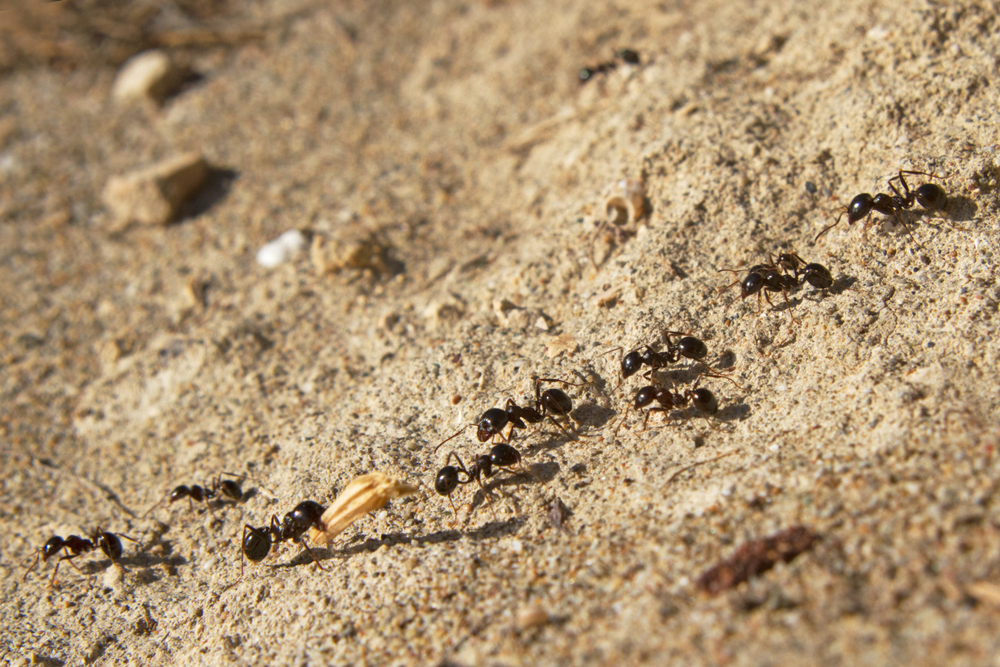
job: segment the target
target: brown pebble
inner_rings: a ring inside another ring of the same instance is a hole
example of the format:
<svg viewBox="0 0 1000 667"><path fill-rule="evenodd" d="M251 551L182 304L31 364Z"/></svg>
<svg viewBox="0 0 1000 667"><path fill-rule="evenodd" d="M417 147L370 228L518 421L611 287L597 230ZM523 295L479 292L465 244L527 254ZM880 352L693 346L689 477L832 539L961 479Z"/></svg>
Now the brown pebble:
<svg viewBox="0 0 1000 667"><path fill-rule="evenodd" d="M710 568L700 575L696 583L699 588L713 595L726 591L751 578L769 570L780 561L787 563L792 561L800 554L810 549L819 538L804 526L795 526L766 537L748 542L739 547L730 558Z"/></svg>
<svg viewBox="0 0 1000 667"><path fill-rule="evenodd" d="M456 405L461 402L462 398L462 396L457 394L451 397L451 404Z"/></svg>

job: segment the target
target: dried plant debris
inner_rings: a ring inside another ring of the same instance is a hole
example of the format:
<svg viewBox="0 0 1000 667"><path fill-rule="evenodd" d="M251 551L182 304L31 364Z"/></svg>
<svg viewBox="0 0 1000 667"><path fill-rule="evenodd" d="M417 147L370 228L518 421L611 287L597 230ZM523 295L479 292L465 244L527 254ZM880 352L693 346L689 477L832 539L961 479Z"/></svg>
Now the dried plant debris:
<svg viewBox="0 0 1000 667"><path fill-rule="evenodd" d="M571 513L568 507L564 504L560 498L556 497L547 504L547 518L550 524L555 528L563 532L570 532L565 525L565 523Z"/></svg>
<svg viewBox="0 0 1000 667"><path fill-rule="evenodd" d="M800 525L786 529L767 537L748 542L739 547L730 558L706 570L697 580L697 587L710 594L716 595L769 570L780 561L789 563L802 553L811 549L820 538L806 527Z"/></svg>
<svg viewBox="0 0 1000 667"><path fill-rule="evenodd" d="M416 493L418 487L377 472L357 477L350 482L324 512L321 519L324 530L310 529L310 541L325 547L340 533L355 521L366 514L381 508L390 500Z"/></svg>

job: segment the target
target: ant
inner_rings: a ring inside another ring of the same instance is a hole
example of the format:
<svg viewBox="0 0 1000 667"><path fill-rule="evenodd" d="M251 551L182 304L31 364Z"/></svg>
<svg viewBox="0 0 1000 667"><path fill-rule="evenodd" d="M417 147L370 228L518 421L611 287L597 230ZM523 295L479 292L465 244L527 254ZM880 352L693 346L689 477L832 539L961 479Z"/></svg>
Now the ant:
<svg viewBox="0 0 1000 667"><path fill-rule="evenodd" d="M707 417L716 415L718 411L718 400L710 390L698 386L703 377L721 377L714 374L703 374L698 377L690 388L681 393L673 392L664 387L653 385L642 387L636 394L614 432L613 438L617 437L619 430L626 420L630 411L645 408L655 402L659 403L660 407L653 407L646 410L643 422L643 430L645 430L649 416L653 412L669 413L670 410L684 408L690 403L703 415Z"/></svg>
<svg viewBox="0 0 1000 667"><path fill-rule="evenodd" d="M125 535L112 533L105 531L97 526L92 533L86 537L71 535L65 538L54 536L47 541L38 551L32 564L25 572L23 580L27 579L28 574L36 567L40 559L45 562L62 550L66 552L58 559L51 578L50 587L55 585L58 568L62 561L69 561L71 565L79 569L72 561L80 555L99 549L114 563L122 558L123 548L120 538L135 541L134 539Z"/></svg>
<svg viewBox="0 0 1000 667"><path fill-rule="evenodd" d="M524 474L530 474L523 465L521 455L513 446L507 443L499 443L492 447L489 454L480 455L475 458L473 463L468 469L455 451L450 452L443 467L438 472L435 479L435 490L438 495L447 496L457 521L457 511L451 496L458 486L470 483L475 479L488 503L495 520L496 516L491 500L482 483L482 478L488 479L499 471L493 468L512 470L517 465ZM449 465L453 457L458 466ZM466 475L464 480L460 479L460 474Z"/></svg>
<svg viewBox="0 0 1000 667"><path fill-rule="evenodd" d="M246 477L226 472L222 472L211 481L203 486L199 485L180 485L174 488L171 492L152 507L142 516L143 519L166 500L171 504L185 497L189 498L189 503L196 502L203 502L208 509L212 512L210 501L218 497L238 501L243 497L242 487L237 480L242 480ZM235 479L223 479L224 474Z"/></svg>
<svg viewBox="0 0 1000 667"><path fill-rule="evenodd" d="M511 399L507 400L506 409L509 421L512 425L511 434L515 428L526 429L526 424L536 424L547 418L561 430L567 437L571 437L569 433L554 417L558 416L568 418L573 409L572 400L566 392L561 389L552 387L542 391L540 386L544 383L559 383L565 386L581 386L588 383L575 383L553 378L537 378L535 382L535 398L532 405L525 407L519 405Z"/></svg>
<svg viewBox="0 0 1000 667"><path fill-rule="evenodd" d="M741 290L741 300L757 293L759 303L762 295L773 308L774 305L769 296L769 292L781 292L787 305L790 303L786 294L807 282L816 289L830 288L835 282L829 270L823 265L816 263L808 263L795 253L780 253L776 259L770 257L768 263L755 265L750 268L743 280L739 279L719 290L721 294L739 283ZM736 274L735 269L720 269ZM795 322L794 316L789 309L789 317Z"/></svg>
<svg viewBox="0 0 1000 667"><path fill-rule="evenodd" d="M581 386L588 383L574 383L552 378L540 378L535 381L535 398L532 404L526 407L518 404L512 399L508 398L504 408L495 407L486 410L475 424L470 424L444 440L435 448L435 452L444 444L461 434L470 426L477 426L477 438L479 442L493 441L498 435L504 443L509 440L515 429L526 429L528 424L537 424L547 417L569 437L569 432L555 420L553 415L567 417L573 409L572 399L562 390L554 387L541 391L542 383L560 383L566 386ZM505 437L503 431L509 423L512 427Z"/></svg>
<svg viewBox="0 0 1000 667"><path fill-rule="evenodd" d="M708 354L707 345L699 339L673 331L668 331L664 333L668 348L662 352L655 351L651 345L646 345L645 350L641 352L637 348L624 355L620 362L620 369L622 381L615 390L617 390L625 380L641 370L642 366L649 366L649 371L643 376L649 379L654 371L679 362L683 357L704 364L703 360ZM675 344L671 336L683 336ZM606 354L622 350L621 346L610 350Z"/></svg>
<svg viewBox="0 0 1000 667"><path fill-rule="evenodd" d="M860 219L869 217L873 211L888 215L894 215L903 226L912 240L919 246L923 247L915 238L906 222L900 215L901 211L911 209L915 202L927 211L943 209L947 202L947 192L941 187L932 183L923 183L911 191L904 175L923 175L939 179L943 177L928 172L908 170L899 170L898 174L886 181L893 194L880 193L874 196L866 192L855 196L833 224L825 228L815 237L814 242L839 223L845 211L848 216L848 225L852 224ZM893 182L898 180L899 188Z"/></svg>
<svg viewBox="0 0 1000 667"><path fill-rule="evenodd" d="M323 531L322 516L326 508L317 502L308 500L300 503L291 511L287 513L279 524L276 515L272 515L270 525L257 528L245 524L241 544L241 554L253 562L259 562L267 556L273 544L285 541L292 541L302 545L311 556L319 569L324 569L316 555L302 539L303 534L311 527ZM241 578L243 574L243 560L241 556Z"/></svg>
<svg viewBox="0 0 1000 667"><path fill-rule="evenodd" d="M581 86L595 77L597 74L609 72L617 68L618 64L617 60L610 60L591 67L585 67L580 71L579 75ZM616 54L623 62L636 65L640 64L640 57L637 51L629 48L623 48Z"/></svg>

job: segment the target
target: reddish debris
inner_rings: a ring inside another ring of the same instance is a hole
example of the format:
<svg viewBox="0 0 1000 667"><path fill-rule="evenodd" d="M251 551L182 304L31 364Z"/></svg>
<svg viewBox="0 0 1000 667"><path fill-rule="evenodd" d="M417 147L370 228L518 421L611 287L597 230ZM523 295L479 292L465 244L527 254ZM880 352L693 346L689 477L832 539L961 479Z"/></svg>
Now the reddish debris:
<svg viewBox="0 0 1000 667"><path fill-rule="evenodd" d="M696 583L699 588L713 595L726 591L751 578L767 571L780 561L787 563L792 561L800 554L812 548L819 537L804 526L794 526L767 537L748 542L739 547L730 558L706 570L698 579Z"/></svg>

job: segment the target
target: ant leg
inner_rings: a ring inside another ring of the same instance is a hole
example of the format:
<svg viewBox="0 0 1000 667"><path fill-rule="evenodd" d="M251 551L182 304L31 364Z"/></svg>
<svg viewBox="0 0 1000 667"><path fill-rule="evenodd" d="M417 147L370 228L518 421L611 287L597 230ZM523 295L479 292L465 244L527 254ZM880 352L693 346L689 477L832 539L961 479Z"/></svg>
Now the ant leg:
<svg viewBox="0 0 1000 667"><path fill-rule="evenodd" d="M25 572L22 579L22 580L26 582L28 574L36 567L39 562L42 553L42 549L40 547L36 552L35 558L32 564Z"/></svg>
<svg viewBox="0 0 1000 667"><path fill-rule="evenodd" d="M431 455L435 454L441 446L461 434L471 426L474 424L468 424L457 432L447 438L436 446Z"/></svg>
<svg viewBox="0 0 1000 667"><path fill-rule="evenodd" d="M475 478L481 490L493 516L494 521L498 521L498 517L497 517L491 497L484 485L483 485L479 475Z"/></svg>
<svg viewBox="0 0 1000 667"><path fill-rule="evenodd" d="M814 243L829 230L838 225L842 217L844 212L842 211L840 215L839 215L834 223L824 228L814 239Z"/></svg>
<svg viewBox="0 0 1000 667"><path fill-rule="evenodd" d="M613 433L612 440L616 439L619 431L622 426L626 420L630 411L634 408L630 404L626 410L626 411L618 425Z"/></svg>
<svg viewBox="0 0 1000 667"><path fill-rule="evenodd" d="M303 539L299 538L300 539L295 540L296 542L305 548L305 549L312 557L316 566L321 570L325 571L327 569L322 566L320 561L313 550L307 545Z"/></svg>
<svg viewBox="0 0 1000 667"><path fill-rule="evenodd" d="M49 586L54 588L56 584L56 578L59 566L64 561L68 561L76 570L83 572L72 560L83 554L79 553L69 555L65 555L59 558L54 568L53 574L51 578Z"/></svg>
<svg viewBox="0 0 1000 667"><path fill-rule="evenodd" d="M141 515L140 519L144 519L155 509L161 505L166 501L170 494L169 490L168 492L164 494L160 500L152 506L142 515Z"/></svg>

